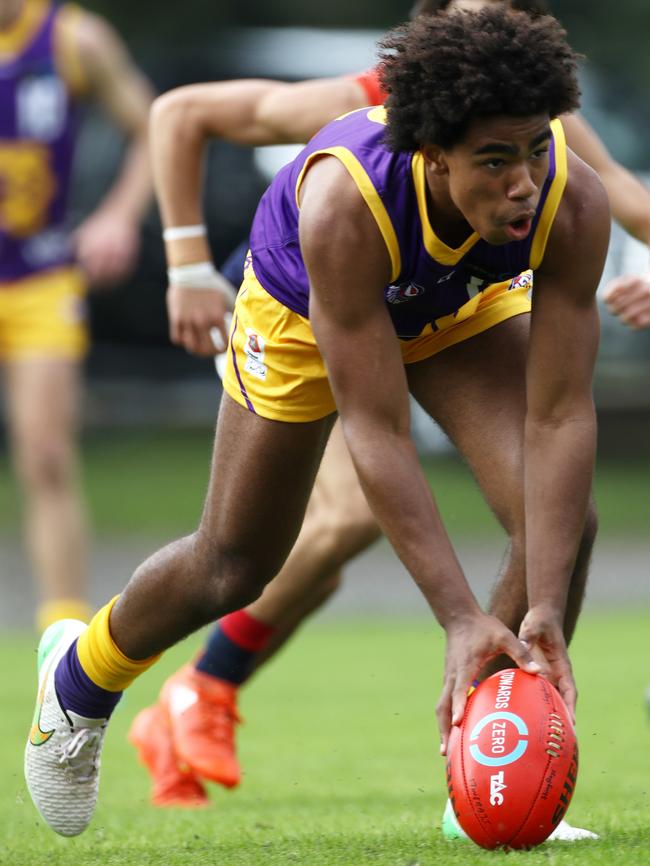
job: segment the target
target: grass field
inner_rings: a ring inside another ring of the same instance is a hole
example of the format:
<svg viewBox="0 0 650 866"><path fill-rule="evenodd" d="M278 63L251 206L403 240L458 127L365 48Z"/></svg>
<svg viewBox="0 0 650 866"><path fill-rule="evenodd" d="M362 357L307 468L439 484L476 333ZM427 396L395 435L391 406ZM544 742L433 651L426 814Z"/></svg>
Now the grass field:
<svg viewBox="0 0 650 866"><path fill-rule="evenodd" d="M0 743L0 865L5 866L161 866L281 866L437 866L500 863L553 866L591 864L650 865L650 726L642 696L650 677L647 648L650 610L615 616L584 616L574 644L573 658L581 693L578 728L581 756L580 782L568 818L603 834L601 842L549 843L530 853L483 852L469 843L446 843L438 830L445 795L443 764L438 755L433 711L441 675L442 635L425 619L314 624L242 695L242 709L246 722L239 737L246 778L235 793L213 788L211 808L202 812L160 811L148 806L148 781L125 737L131 719L144 704L152 700L164 676L186 658L193 645L176 648L132 688L113 719L107 740L100 804L90 830L73 841L58 838L38 819L22 780L22 746L32 714L35 657L32 638L22 634L0 635L0 664L4 673L3 737Z"/></svg>
<svg viewBox="0 0 650 866"><path fill-rule="evenodd" d="M85 438L83 452L86 489L96 531L100 534L144 533L162 537L180 534L195 528L207 483L212 440L211 430L122 432L118 435L96 434ZM602 460L597 465L595 489L600 514L601 533L616 536L647 536L649 522L648 511L647 480L650 476L650 459ZM467 468L451 455L425 461L425 466L441 510L452 537L461 537L471 532L474 538L487 537L499 532L496 522L484 503ZM4 532L17 530L18 525L17 494L6 464L0 459L0 526Z"/></svg>

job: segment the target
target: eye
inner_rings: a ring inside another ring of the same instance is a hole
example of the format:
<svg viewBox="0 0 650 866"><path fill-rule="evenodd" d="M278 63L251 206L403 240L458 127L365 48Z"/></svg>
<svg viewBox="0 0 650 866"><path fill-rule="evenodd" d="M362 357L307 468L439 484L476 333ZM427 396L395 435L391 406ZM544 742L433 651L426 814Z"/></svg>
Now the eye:
<svg viewBox="0 0 650 866"><path fill-rule="evenodd" d="M549 150L548 145L543 147L539 148L531 153L531 159L539 160L544 158L548 154Z"/></svg>
<svg viewBox="0 0 650 866"><path fill-rule="evenodd" d="M486 167L495 169L505 165L505 160L497 157L493 157L481 163L481 165Z"/></svg>

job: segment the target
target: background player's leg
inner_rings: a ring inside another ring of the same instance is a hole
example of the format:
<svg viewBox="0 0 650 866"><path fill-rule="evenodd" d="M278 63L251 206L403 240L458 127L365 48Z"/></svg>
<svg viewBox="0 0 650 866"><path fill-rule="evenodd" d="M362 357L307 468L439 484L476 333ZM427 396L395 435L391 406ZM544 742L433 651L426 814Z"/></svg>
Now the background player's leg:
<svg viewBox="0 0 650 866"><path fill-rule="evenodd" d="M488 503L506 531L509 541L505 558L490 601L490 610L516 632L526 612L523 442L526 407L525 372L529 323L529 315L521 315L508 320L423 362L407 367L412 393L433 418L441 424L470 466ZM590 508L569 591L564 633L569 641L574 630L584 593L591 549L596 531L595 511Z"/></svg>
<svg viewBox="0 0 650 866"><path fill-rule="evenodd" d="M76 361L44 358L12 361L6 365L7 399L14 465L24 494L25 528L28 549L38 586L42 618L51 620L69 616L85 619L90 612L86 602L88 560L87 519L79 482L77 460L77 430L80 393L80 367Z"/></svg>
<svg viewBox="0 0 650 866"><path fill-rule="evenodd" d="M111 614L111 633L124 655L140 660L159 652L211 620L253 601L282 565L296 539L332 420L293 424L271 421L250 413L224 394L220 410L209 488L199 528L196 532L169 545L141 564Z"/></svg>

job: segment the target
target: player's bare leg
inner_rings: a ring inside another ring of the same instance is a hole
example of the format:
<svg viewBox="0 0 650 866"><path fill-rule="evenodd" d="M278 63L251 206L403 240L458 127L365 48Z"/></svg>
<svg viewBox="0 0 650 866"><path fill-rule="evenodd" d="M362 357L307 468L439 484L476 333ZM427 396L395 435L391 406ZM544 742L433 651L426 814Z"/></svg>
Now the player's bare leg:
<svg viewBox="0 0 650 866"><path fill-rule="evenodd" d="M252 602L281 568L298 534L332 420L293 424L271 421L250 413L224 394L220 411L209 488L198 531L165 547L141 564L113 609L110 622L112 637L125 655L132 659L147 659L220 616Z"/></svg>
<svg viewBox="0 0 650 866"><path fill-rule="evenodd" d="M323 602L338 585L338 574L341 567L379 538L381 532L363 494L343 436L340 423L336 423L332 431L308 506L302 529L287 561L278 575L266 587L260 598L247 608L248 612L263 622L270 624L287 639L299 622Z"/></svg>
<svg viewBox="0 0 650 866"><path fill-rule="evenodd" d="M524 377L529 315L523 315L508 320L469 340L409 369L409 381L414 395L445 430L469 464L488 503L508 534L508 548L490 603L490 612L501 619L516 633L527 610L524 555L523 442L525 410L525 382ZM589 558L595 532L595 518L590 511L578 555L570 590L565 623L565 635L568 641L573 633L585 588ZM563 820L551 837L565 842L598 837L589 831L573 827ZM466 838L448 802L443 819L443 834L447 839ZM494 669L512 665L512 660L503 657L494 661Z"/></svg>
<svg viewBox="0 0 650 866"><path fill-rule="evenodd" d="M41 629L53 621L65 617L88 618L90 610L86 601L88 561L87 517L79 482L77 460L77 431L80 396L80 369L77 361L43 358L11 361L6 366L7 397L14 465L24 494L25 530L28 550L38 586L40 607L39 622Z"/></svg>
<svg viewBox="0 0 650 866"><path fill-rule="evenodd" d="M66 836L82 833L93 815L98 791L100 753L106 724L123 690L155 661L159 652L216 618L252 601L280 568L296 540L333 418L293 424L267 420L248 411L224 395L218 420L210 482L198 531L161 549L138 568L121 597L102 608L87 628L73 620L62 621L49 628L41 639L38 694L34 722L26 747L25 770L30 793L40 812L53 829Z"/></svg>
<svg viewBox="0 0 650 866"><path fill-rule="evenodd" d="M184 667L167 680L162 689L159 704L168 719L167 731L178 759L179 799L186 789L186 777L180 769L188 766L199 777L230 787L239 784L241 773L236 754L236 727L240 719L237 707L237 690L258 666L273 655L289 638L300 624L334 593L341 579L339 568L376 539L380 531L362 492L339 425L336 423L328 442L299 536L284 567L265 589L261 597L246 608L223 618L216 626L195 663ZM157 765L147 762L155 790ZM163 780L169 785L170 773L166 767Z"/></svg>

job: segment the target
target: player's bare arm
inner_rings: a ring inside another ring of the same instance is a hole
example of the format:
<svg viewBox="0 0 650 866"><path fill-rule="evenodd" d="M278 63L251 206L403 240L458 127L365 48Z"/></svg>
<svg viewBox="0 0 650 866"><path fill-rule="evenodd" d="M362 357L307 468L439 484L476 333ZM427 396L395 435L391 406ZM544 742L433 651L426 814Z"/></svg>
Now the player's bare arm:
<svg viewBox="0 0 650 866"><path fill-rule="evenodd" d="M628 233L650 247L650 191L640 180L613 159L596 134L581 116L569 115L562 118L569 145L582 159L598 172L609 198L613 218L623 226ZM644 273L623 275L611 281L606 290L605 299L608 309L634 330L650 326L650 266Z"/></svg>
<svg viewBox="0 0 650 866"><path fill-rule="evenodd" d="M60 37L72 41L87 85L85 95L99 104L128 138L129 144L118 176L98 208L80 227L76 236L77 254L91 281L98 283L110 283L124 277L133 266L138 252L140 221L151 200L152 189L147 140L147 117L153 94L150 84L133 63L120 39L107 22L96 16L83 12L73 19L61 18L65 31Z"/></svg>
<svg viewBox="0 0 650 866"><path fill-rule="evenodd" d="M468 688L484 663L503 651L530 672L538 670L527 651L501 622L482 613L466 580L443 525L411 439L407 383L398 342L383 299L383 288L391 278L389 256L377 225L345 169L332 157L319 160L308 172L303 188L300 225L301 250L310 275L311 294L310 319L321 351L326 361L347 443L365 493L377 519L447 633L445 685L437 714L445 752L451 722L460 722Z"/></svg>
<svg viewBox="0 0 650 866"><path fill-rule="evenodd" d="M201 201L202 167L204 148L208 140L218 138L241 145L260 146L290 142L305 142L318 129L337 115L364 105L367 100L363 88L352 78L323 79L289 84L280 81L257 79L196 84L176 89L155 100L151 118L151 148L157 194L165 227L201 225L203 220ZM168 295L168 307L171 340L196 354L214 355L214 347L209 330L216 327L225 335L223 319L227 306L218 292L205 291L207 285L178 284L171 280ZM212 259L205 235L172 239L166 242L168 262L172 269ZM205 269L206 275L202 279L225 294L231 289L218 272Z"/></svg>
<svg viewBox="0 0 650 866"><path fill-rule="evenodd" d="M543 263L536 273L527 372L528 407L525 432L526 565L529 611L521 627L520 638L539 646L546 658L551 678L557 683L569 707L574 708L576 694L562 631L569 583L584 525L590 494L596 442L596 423L592 392L592 374L600 330L595 296L606 254L609 236L609 209L605 191L593 171L569 152L569 179L548 243Z"/></svg>

